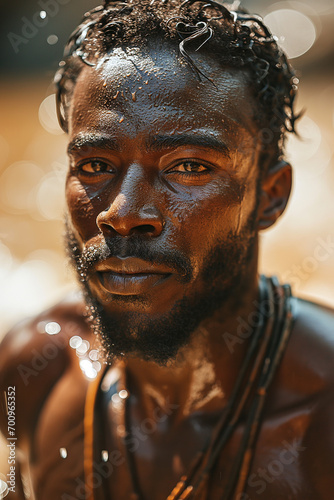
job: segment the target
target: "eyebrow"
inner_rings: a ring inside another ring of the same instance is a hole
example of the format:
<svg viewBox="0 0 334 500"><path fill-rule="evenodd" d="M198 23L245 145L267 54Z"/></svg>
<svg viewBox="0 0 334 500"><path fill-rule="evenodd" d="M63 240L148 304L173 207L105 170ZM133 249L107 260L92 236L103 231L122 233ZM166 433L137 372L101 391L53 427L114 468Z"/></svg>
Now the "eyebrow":
<svg viewBox="0 0 334 500"><path fill-rule="evenodd" d="M191 134L181 134L176 136L166 135L156 135L148 138L145 145L147 151L160 151L168 149L173 149L184 146L194 146L212 149L217 151L227 157L229 157L229 149L225 143L212 136L196 133ZM120 145L116 139L108 135L104 134L89 133L87 134L80 133L68 144L67 151L68 155L77 153L87 150L89 153L89 149L106 149L114 152L116 151L120 153L121 149Z"/></svg>
<svg viewBox="0 0 334 500"><path fill-rule="evenodd" d="M92 133L85 134L79 133L68 145L67 150L67 154L69 155L86 150L89 152L89 149L107 149L113 151L120 151L120 146L118 142L112 137L108 135Z"/></svg>
<svg viewBox="0 0 334 500"><path fill-rule="evenodd" d="M149 150L159 151L165 149L170 149L179 147L184 146L193 146L202 147L206 148L213 149L226 156L229 156L229 149L225 143L214 137L202 134L198 134L195 132L192 134L183 134L175 136L165 135L167 136L161 135L154 136L148 139L146 143L146 149Z"/></svg>

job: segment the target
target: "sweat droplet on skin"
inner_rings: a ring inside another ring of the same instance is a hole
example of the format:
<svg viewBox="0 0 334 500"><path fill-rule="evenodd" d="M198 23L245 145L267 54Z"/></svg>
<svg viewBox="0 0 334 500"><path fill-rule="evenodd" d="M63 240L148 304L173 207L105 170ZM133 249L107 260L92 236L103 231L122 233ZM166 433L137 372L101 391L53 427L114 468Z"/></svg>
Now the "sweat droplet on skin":
<svg viewBox="0 0 334 500"><path fill-rule="evenodd" d="M119 89L113 97L113 99L116 99L117 98L119 94Z"/></svg>
<svg viewBox="0 0 334 500"><path fill-rule="evenodd" d="M124 116L120 118L119 123L122 123L124 120Z"/></svg>
<svg viewBox="0 0 334 500"><path fill-rule="evenodd" d="M134 92L130 95L132 95L132 101L135 102L136 102L136 92Z"/></svg>

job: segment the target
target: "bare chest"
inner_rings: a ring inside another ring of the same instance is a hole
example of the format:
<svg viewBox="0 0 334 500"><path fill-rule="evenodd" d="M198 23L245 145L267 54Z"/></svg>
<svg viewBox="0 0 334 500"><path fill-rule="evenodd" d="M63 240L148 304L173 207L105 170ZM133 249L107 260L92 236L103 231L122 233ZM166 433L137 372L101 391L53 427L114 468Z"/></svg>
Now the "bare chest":
<svg viewBox="0 0 334 500"><path fill-rule="evenodd" d="M195 418L185 420L178 426L168 426L176 407L170 402L150 419L140 419L133 415L127 422L124 415L125 406L118 401L119 406L115 404L105 412L100 434L96 439L95 464L105 452L107 475L103 480L105 498L119 500L131 499L165 500L178 482L191 469L198 454L210 439L214 425L214 420L207 419L204 423ZM312 405L299 408L296 412L289 411L265 419L259 434L251 467L243 493L238 496L238 500L268 499L273 500L285 498L293 500L314 500L316 495L305 468L308 458L308 450L303 444L304 434L309 425L312 413ZM217 460L203 493L193 496L197 500L232 498L224 496L233 469L243 436L244 428L241 423L236 429Z"/></svg>
<svg viewBox="0 0 334 500"><path fill-rule="evenodd" d="M100 406L94 426L94 438L93 461L90 475L84 479L84 411L86 384L77 380L76 391L72 391L74 382L72 374L56 386L42 411L36 428L35 443L31 451L31 464L30 468L34 493L36 500L75 500L85 499L87 481L93 490L95 500L136 500L134 492L139 490L144 500L165 500L182 475L189 470L194 459L210 437L213 428L209 419L205 426L193 419L184 422L179 426L171 428L169 423L174 411L171 401L164 409L159 409L152 419L135 419L130 423L126 421L123 404L115 398L116 403L108 407ZM284 498L292 500L313 500L317 498L305 468L308 457L308 451L303 444L303 438L312 414L312 408L304 407L293 413L286 412L278 416L265 419L258 437L253 461L244 492L237 500L280 500ZM222 499L242 439L243 429L241 424L236 430L221 454L211 475L204 495L198 496L195 500Z"/></svg>

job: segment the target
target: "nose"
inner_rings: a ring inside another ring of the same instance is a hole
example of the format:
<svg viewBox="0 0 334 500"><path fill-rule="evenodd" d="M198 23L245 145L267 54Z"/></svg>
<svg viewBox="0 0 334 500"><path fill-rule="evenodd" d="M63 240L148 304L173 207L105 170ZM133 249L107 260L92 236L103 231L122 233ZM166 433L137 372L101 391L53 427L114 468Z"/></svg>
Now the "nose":
<svg viewBox="0 0 334 500"><path fill-rule="evenodd" d="M152 202L148 202L149 194L147 187L147 183L139 173L137 168L134 173L130 171L124 178L120 188L117 193L113 192L114 197L108 208L99 213L96 220L97 225L101 232L108 236L116 233L122 236L129 236L134 234L138 234L156 237L160 235L165 224L164 220L161 213L156 204Z"/></svg>

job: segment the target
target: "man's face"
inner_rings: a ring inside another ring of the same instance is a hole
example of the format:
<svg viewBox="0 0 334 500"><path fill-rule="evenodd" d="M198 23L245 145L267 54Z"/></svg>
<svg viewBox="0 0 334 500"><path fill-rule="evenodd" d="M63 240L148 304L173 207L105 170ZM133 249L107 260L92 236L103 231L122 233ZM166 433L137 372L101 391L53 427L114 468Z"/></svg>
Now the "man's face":
<svg viewBox="0 0 334 500"><path fill-rule="evenodd" d="M197 63L215 85L208 81L198 82L189 67L180 61L175 50L167 45L144 50L132 49L116 49L106 62L95 68L85 67L77 81L70 109L70 167L66 188L69 215L68 226L68 244L94 313L107 350L116 355L131 354L163 362L174 356L180 347L186 343L199 322L239 292L241 283L246 284L256 257L252 253L256 232L256 210L259 152L254 142L257 131L252 117L254 102L248 87L246 76L238 70L224 69L206 56Z"/></svg>

